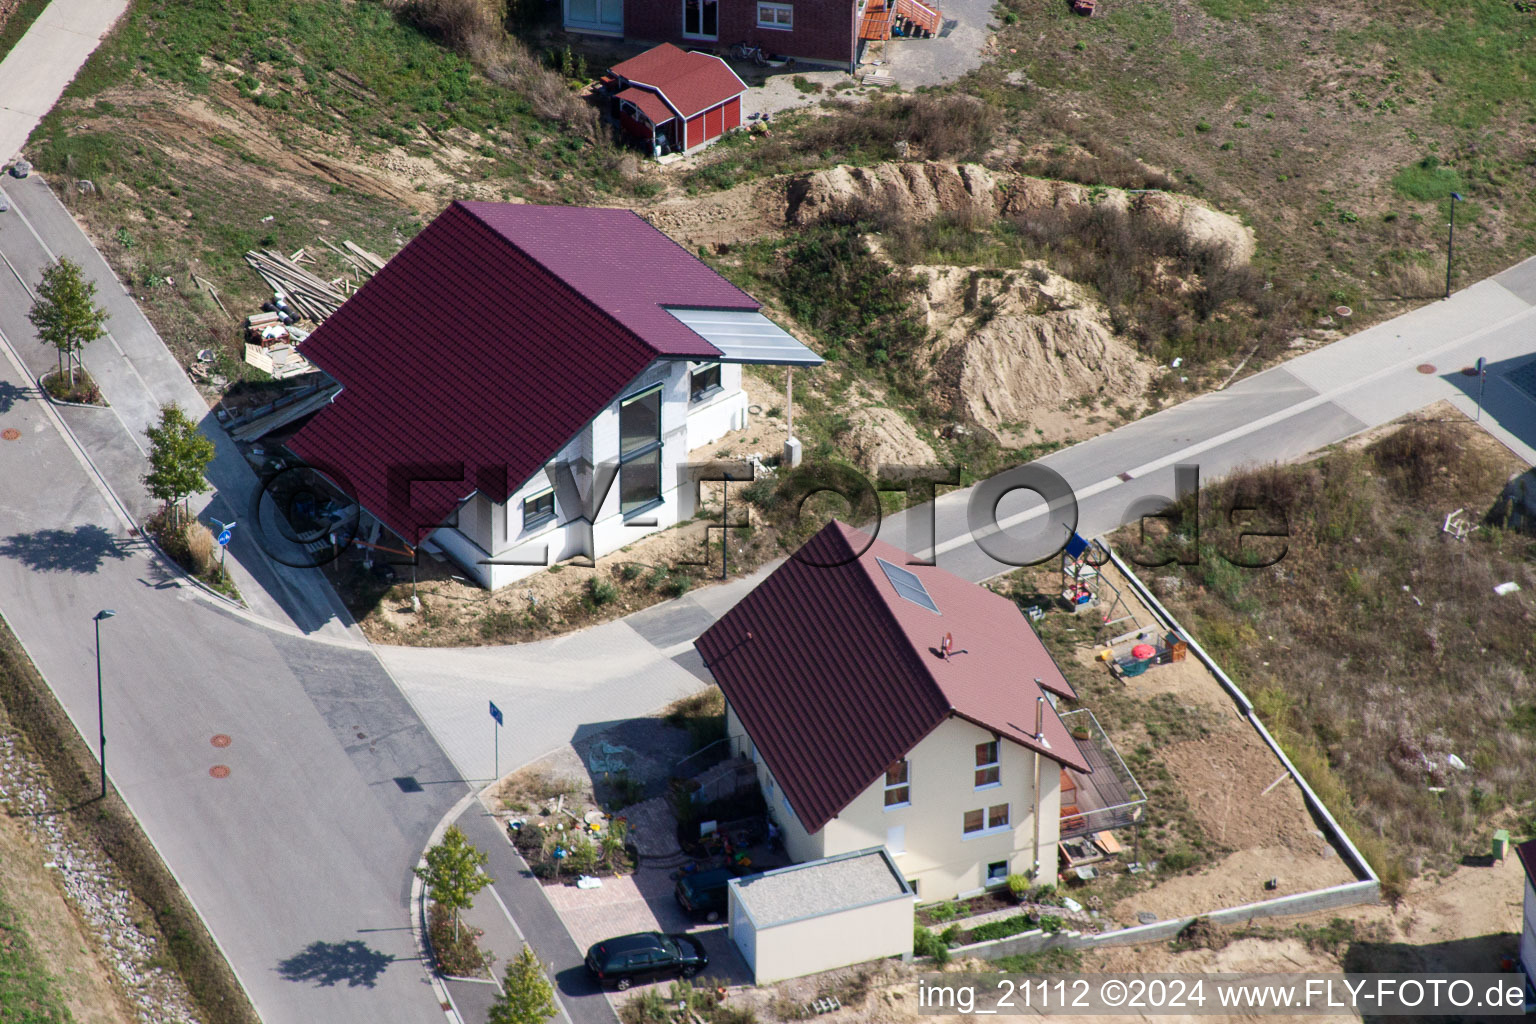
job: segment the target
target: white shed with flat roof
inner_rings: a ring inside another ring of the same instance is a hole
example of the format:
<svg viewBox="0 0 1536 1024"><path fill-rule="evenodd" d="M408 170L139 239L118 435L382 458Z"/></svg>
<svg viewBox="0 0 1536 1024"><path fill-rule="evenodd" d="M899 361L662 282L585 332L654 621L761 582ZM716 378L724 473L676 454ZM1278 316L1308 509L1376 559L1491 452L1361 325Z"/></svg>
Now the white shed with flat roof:
<svg viewBox="0 0 1536 1024"><path fill-rule="evenodd" d="M755 983L760 985L886 957L911 955L913 948L914 894L882 846L730 880L729 887L730 936L753 971Z"/></svg>

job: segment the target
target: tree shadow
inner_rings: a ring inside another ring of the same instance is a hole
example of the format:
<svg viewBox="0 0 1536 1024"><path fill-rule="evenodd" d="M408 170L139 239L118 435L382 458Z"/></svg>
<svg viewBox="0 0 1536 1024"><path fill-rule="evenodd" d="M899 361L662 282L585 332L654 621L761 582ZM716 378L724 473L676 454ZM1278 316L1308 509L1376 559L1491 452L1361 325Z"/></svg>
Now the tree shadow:
<svg viewBox="0 0 1536 1024"><path fill-rule="evenodd" d="M378 977L395 959L390 955L371 949L359 939L335 943L315 941L300 952L280 962L278 966L279 974L286 980L296 982L313 981L317 987L329 987L344 982L351 987L374 987Z"/></svg>
<svg viewBox="0 0 1536 1024"><path fill-rule="evenodd" d="M9 412L17 402L31 399L34 395L33 389L20 387L8 381L0 380L0 415Z"/></svg>
<svg viewBox="0 0 1536 1024"><path fill-rule="evenodd" d="M8 537L0 541L0 556L15 559L37 572L62 572L85 574L97 572L106 558L121 560L129 557L125 547L111 532L96 524L85 524L70 530L52 528Z"/></svg>

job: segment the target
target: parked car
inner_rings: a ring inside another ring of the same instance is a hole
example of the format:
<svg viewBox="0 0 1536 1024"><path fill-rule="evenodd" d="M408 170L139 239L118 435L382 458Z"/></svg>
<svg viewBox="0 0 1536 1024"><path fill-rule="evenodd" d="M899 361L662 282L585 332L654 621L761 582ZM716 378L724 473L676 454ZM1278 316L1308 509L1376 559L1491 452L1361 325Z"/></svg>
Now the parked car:
<svg viewBox="0 0 1536 1024"><path fill-rule="evenodd" d="M736 874L727 867L681 875L676 885L674 895L680 906L691 915L702 918L711 923L718 921L726 913L728 900L728 883Z"/></svg>
<svg viewBox="0 0 1536 1024"><path fill-rule="evenodd" d="M637 981L642 982L673 974L689 979L708 966L708 957L701 943L689 935L646 932L617 937L594 944L588 951L585 960L587 968L601 984L611 984L619 990L626 990Z"/></svg>

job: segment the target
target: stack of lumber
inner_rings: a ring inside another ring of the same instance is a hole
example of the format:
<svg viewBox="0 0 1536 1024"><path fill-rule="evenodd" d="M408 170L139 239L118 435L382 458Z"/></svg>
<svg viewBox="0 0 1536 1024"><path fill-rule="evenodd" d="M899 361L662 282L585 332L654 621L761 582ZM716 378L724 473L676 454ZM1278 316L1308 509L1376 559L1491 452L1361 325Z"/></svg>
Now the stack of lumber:
<svg viewBox="0 0 1536 1024"><path fill-rule="evenodd" d="M315 371L313 365L300 355L292 344L283 343L264 347L260 345L247 343L245 347L245 362L267 373L275 379L283 379Z"/></svg>
<svg viewBox="0 0 1536 1024"><path fill-rule="evenodd" d="M245 260L287 304L293 311L318 323L322 322L345 301L345 295L330 283L322 280L281 253L270 250L259 252L253 250L245 253Z"/></svg>
<svg viewBox="0 0 1536 1024"><path fill-rule="evenodd" d="M383 269L386 261L377 255L356 245L349 240L344 240L341 249L323 238L322 242L343 259L363 278L371 277L377 271Z"/></svg>

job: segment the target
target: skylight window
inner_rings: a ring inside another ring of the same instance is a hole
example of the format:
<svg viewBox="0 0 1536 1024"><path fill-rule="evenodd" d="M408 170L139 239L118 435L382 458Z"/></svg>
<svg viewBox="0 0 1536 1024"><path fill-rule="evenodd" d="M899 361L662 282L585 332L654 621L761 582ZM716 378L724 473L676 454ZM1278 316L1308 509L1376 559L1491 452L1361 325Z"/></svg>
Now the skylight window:
<svg viewBox="0 0 1536 1024"><path fill-rule="evenodd" d="M937 614L941 614L937 606L917 575L877 557L876 561L899 596Z"/></svg>

